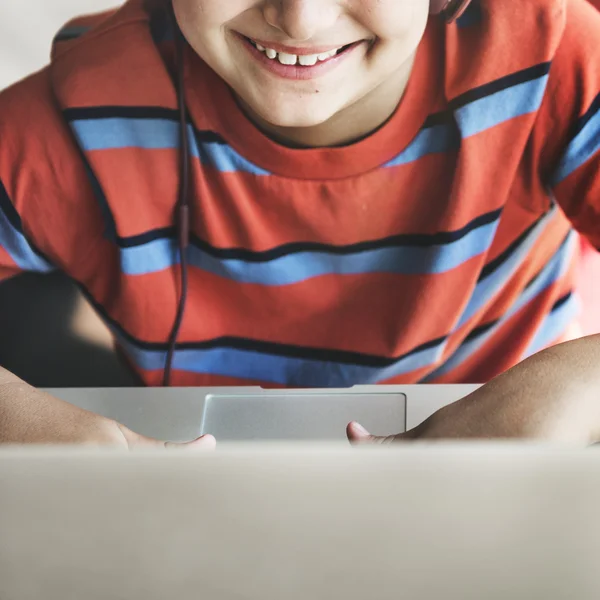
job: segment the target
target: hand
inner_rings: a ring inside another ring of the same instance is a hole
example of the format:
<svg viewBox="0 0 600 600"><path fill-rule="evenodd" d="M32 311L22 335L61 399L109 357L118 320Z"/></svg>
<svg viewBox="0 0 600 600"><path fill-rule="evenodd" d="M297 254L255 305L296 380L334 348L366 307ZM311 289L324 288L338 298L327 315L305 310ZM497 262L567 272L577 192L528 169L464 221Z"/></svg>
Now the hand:
<svg viewBox="0 0 600 600"><path fill-rule="evenodd" d="M172 444L156 440L137 434L115 421L81 409L49 395L26 384L7 372L0 369L0 444L68 445L103 446L132 450L151 447L193 451L214 449L216 444L215 439L211 436L205 436L186 444Z"/></svg>
<svg viewBox="0 0 600 600"><path fill-rule="evenodd" d="M470 439L522 439L574 443L582 445L597 443L600 439L600 336L595 336L553 347L526 360L461 400L440 410L416 428L406 433L387 437L373 436L357 423L351 423L346 430L352 444L376 443L381 444L411 440Z"/></svg>
<svg viewBox="0 0 600 600"><path fill-rule="evenodd" d="M122 447L126 449L133 450L151 447L160 447L168 449L174 449L190 451L214 450L216 446L216 441L214 437L210 435L204 435L190 442L184 443L177 443L163 442L137 434L120 424L114 421L108 421L114 428L112 434L114 443L110 444Z"/></svg>

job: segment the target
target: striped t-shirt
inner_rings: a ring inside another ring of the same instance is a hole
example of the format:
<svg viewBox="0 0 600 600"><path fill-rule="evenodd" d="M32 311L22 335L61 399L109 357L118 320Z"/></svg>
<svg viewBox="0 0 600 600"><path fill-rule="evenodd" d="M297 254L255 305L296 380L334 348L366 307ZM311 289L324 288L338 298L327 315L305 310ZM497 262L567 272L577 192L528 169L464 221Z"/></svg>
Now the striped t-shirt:
<svg viewBox="0 0 600 600"><path fill-rule="evenodd" d="M344 387L365 383L484 382L532 353L564 338L578 311L572 278L577 238L572 225L600 248L600 15L584 0L478 0L452 27L432 18L417 53L415 68L404 97L393 117L373 135L348 147L300 150L280 146L257 130L239 109L226 84L188 49L186 80L191 145L193 196L188 305L174 360L174 385L238 385ZM149 12L142 0L130 0L118 11L73 22L58 36L50 66L0 94L0 279L25 271L62 270L76 281L111 329L122 352L146 384L159 385L178 299L179 275L174 213L178 186L178 137L172 49L164 23Z"/></svg>

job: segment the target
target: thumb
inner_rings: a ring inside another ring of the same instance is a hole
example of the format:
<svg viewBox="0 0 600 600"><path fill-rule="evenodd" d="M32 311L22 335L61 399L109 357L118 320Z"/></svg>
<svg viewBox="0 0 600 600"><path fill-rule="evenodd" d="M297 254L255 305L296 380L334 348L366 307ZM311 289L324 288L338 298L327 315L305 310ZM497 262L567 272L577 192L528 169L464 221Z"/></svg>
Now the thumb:
<svg viewBox="0 0 600 600"><path fill-rule="evenodd" d="M184 443L178 443L164 442L135 433L123 425L117 424L130 450L141 448L147 448L152 447L190 451L197 451L214 450L216 447L216 441L214 437L210 435L204 435L190 442Z"/></svg>
<svg viewBox="0 0 600 600"><path fill-rule="evenodd" d="M360 445L371 444L378 445L388 444L397 441L402 437L401 435L380 437L370 434L363 426L355 422L353 422L348 425L346 433L349 440L352 445Z"/></svg>

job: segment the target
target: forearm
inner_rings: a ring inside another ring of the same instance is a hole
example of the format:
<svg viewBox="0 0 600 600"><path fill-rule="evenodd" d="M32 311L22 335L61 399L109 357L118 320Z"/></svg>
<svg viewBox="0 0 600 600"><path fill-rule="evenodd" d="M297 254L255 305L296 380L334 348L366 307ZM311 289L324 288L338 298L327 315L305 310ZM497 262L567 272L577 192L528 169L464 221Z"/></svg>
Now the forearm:
<svg viewBox="0 0 600 600"><path fill-rule="evenodd" d="M55 398L28 385L4 369L0 368L0 444L120 444L124 444L125 440L116 424L108 419L81 409Z"/></svg>
<svg viewBox="0 0 600 600"><path fill-rule="evenodd" d="M352 443L387 443L391 441L457 439L521 439L569 443L579 445L588 445L600 442L600 336L594 336L550 348L524 361L462 399L441 409L415 428L399 435L384 437L373 436L354 422L348 426L348 437Z"/></svg>
<svg viewBox="0 0 600 600"><path fill-rule="evenodd" d="M600 442L600 336L592 336L550 348L526 360L492 381L465 400L465 404L486 406L492 411L496 406L501 413L495 415L507 433L517 432L519 437L531 437L590 443Z"/></svg>

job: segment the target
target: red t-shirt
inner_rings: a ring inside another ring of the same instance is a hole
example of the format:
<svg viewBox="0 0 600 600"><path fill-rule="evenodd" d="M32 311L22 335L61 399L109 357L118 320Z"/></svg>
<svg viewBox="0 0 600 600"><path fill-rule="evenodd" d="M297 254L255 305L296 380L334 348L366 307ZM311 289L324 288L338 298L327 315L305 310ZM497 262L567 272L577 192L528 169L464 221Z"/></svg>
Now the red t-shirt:
<svg viewBox="0 0 600 600"><path fill-rule="evenodd" d="M435 18L429 23L406 94L394 116L375 134L349 147L302 150L284 148L260 133L242 114L225 83L189 50L186 77L192 154L192 238L189 253L190 295L175 360L174 385L259 384L269 386L344 387L361 383L440 382L483 382L543 347L563 339L578 313L572 278L577 239L574 227L600 247L600 14L582 0L483 0L474 2L458 23L448 27ZM178 185L178 146L176 97L169 71L173 57L168 41L161 41L161 27L138 0L130 0L117 12L73 23L61 34L50 66L0 94L0 277L8 277L23 270L62 269L79 284L111 328L122 350L147 385L160 384L178 297L178 259L173 222Z"/></svg>

